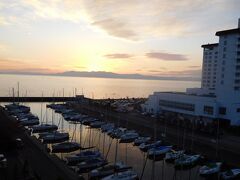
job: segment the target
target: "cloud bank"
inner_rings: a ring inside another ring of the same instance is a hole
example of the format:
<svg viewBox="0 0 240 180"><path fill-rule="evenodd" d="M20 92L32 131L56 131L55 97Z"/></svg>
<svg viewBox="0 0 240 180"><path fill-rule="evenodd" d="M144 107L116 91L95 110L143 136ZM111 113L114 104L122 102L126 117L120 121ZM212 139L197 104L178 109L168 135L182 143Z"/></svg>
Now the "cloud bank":
<svg viewBox="0 0 240 180"><path fill-rule="evenodd" d="M198 33L205 30L201 26L201 24L207 24L210 29L214 21L222 13L228 13L238 12L240 5L240 1L236 0L210 0L212 1L192 0L150 0L133 0L129 1L117 0L56 0L52 1L44 0L29 0L13 1L3 0L0 5L0 24L7 23L15 23L19 21L33 21L39 18L50 19L57 19L75 22L75 23L84 22L91 26L97 27L112 36L126 39L135 40L152 37L177 36L183 36L187 34L195 32ZM208 17L207 19L203 17Z"/></svg>
<svg viewBox="0 0 240 180"><path fill-rule="evenodd" d="M133 55L124 53L115 53L113 54L108 54L104 55L104 57L112 59L127 59L133 57Z"/></svg>
<svg viewBox="0 0 240 180"><path fill-rule="evenodd" d="M146 57L151 58L162 60L167 61L184 61L188 60L186 56L181 54L166 53L160 52L153 52L149 53L146 53Z"/></svg>

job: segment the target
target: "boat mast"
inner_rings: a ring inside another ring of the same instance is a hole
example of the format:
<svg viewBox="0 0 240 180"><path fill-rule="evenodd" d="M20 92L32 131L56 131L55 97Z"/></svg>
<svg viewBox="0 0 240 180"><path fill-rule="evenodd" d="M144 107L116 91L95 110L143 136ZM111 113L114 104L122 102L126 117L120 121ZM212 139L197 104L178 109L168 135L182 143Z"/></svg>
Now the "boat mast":
<svg viewBox="0 0 240 180"><path fill-rule="evenodd" d="M20 99L19 94L20 96L19 91L19 82L17 82L17 90L18 102L19 105Z"/></svg>
<svg viewBox="0 0 240 180"><path fill-rule="evenodd" d="M41 109L40 107L41 111L40 117L41 116L40 118L41 120L41 124L43 122L42 115L43 114L42 109L42 101L41 103ZM42 99L43 101L43 92L42 94Z"/></svg>
<svg viewBox="0 0 240 180"><path fill-rule="evenodd" d="M14 86L12 89L13 102L14 103L15 103L15 99Z"/></svg>

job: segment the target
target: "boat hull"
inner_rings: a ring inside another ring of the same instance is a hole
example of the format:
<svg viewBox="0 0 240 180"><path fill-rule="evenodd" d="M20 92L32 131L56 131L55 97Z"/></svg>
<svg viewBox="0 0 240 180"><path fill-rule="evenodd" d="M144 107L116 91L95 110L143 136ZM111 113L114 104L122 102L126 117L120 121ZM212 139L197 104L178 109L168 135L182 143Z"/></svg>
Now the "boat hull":
<svg viewBox="0 0 240 180"><path fill-rule="evenodd" d="M74 144L66 144L62 145L60 144L56 144L58 145L54 145L52 148L52 153L68 153L73 152L80 149L80 145Z"/></svg>

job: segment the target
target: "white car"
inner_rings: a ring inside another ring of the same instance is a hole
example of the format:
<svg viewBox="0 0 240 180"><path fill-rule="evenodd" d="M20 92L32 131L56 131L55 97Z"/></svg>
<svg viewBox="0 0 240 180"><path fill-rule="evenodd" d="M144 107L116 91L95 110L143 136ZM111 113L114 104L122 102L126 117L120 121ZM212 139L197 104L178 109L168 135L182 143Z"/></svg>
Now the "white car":
<svg viewBox="0 0 240 180"><path fill-rule="evenodd" d="M5 168L7 168L7 160L3 154L0 154L0 169Z"/></svg>

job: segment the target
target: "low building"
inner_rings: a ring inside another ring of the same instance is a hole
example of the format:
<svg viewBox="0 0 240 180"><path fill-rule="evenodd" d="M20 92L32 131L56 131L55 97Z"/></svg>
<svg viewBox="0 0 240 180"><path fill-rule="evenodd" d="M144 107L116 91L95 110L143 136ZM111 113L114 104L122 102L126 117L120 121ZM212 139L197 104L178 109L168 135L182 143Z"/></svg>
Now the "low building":
<svg viewBox="0 0 240 180"><path fill-rule="evenodd" d="M210 120L217 119L229 121L231 125L240 125L240 20L239 18L238 28L216 32L216 35L220 37L218 43L202 45L203 51L202 76L201 88L188 88L185 93L175 92L154 92L142 107L145 112L156 114L160 114L164 112L171 112L203 120Z"/></svg>

